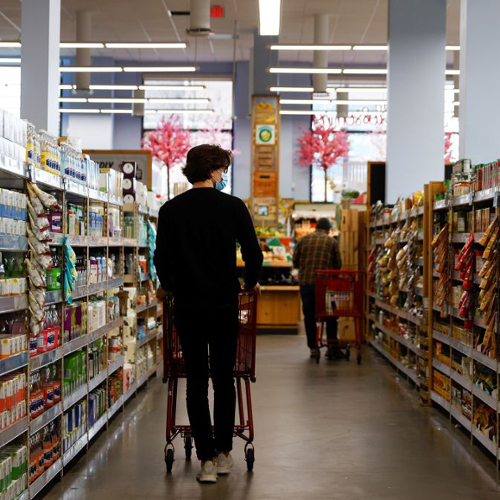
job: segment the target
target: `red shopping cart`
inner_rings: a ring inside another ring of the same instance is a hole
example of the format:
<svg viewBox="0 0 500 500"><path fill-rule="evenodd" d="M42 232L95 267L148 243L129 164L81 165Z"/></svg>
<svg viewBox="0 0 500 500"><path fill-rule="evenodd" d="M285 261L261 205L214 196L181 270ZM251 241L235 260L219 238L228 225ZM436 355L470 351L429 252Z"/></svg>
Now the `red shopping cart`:
<svg viewBox="0 0 500 500"><path fill-rule="evenodd" d="M316 359L319 364L321 347L346 349L346 359L350 360L350 348L354 346L357 350L357 363L361 364L361 321L363 313L363 287L362 272L343 270L322 270L317 272L315 288L316 304L316 316L318 324L317 333L317 343L318 347ZM354 338L339 339L331 340L326 339L325 325L327 318L354 317Z"/></svg>
<svg viewBox="0 0 500 500"><path fill-rule="evenodd" d="M256 382L255 374L256 318L257 296L255 292L242 292L239 296L239 331L234 375L236 384L237 404L236 408L237 414L234 435L242 439L246 442L244 450L248 471L252 471L255 459L253 442L254 431L250 382ZM168 384L166 431L165 459L167 472L171 473L174 460L174 450L173 440L180 435L184 440L185 455L187 460L191 458L193 443L191 426L184 424L177 424L176 419L176 409L178 386L178 379L186 377L185 365L180 341L173 323L173 297L168 297L165 303L163 321L164 329L163 346L164 350L163 355L164 363L163 382Z"/></svg>

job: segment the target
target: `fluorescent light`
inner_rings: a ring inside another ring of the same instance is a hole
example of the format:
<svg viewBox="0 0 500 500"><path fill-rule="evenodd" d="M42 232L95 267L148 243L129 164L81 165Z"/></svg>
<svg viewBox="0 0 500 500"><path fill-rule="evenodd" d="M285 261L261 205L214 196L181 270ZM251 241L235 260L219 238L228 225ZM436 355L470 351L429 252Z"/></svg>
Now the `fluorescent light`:
<svg viewBox="0 0 500 500"><path fill-rule="evenodd" d="M108 66L92 66L88 67L68 66L64 66L60 67L60 73L66 72L70 72L74 73L81 72L81 73L88 72L90 73L95 72L123 72L123 68L118 66L106 67Z"/></svg>
<svg viewBox="0 0 500 500"><path fill-rule="evenodd" d="M280 114L287 115L313 115L318 114L318 112L310 110L280 110Z"/></svg>
<svg viewBox="0 0 500 500"><path fill-rule="evenodd" d="M268 69L270 73L288 73L292 74L296 73L305 74L341 74L343 70L335 68L298 68L276 67L272 67Z"/></svg>
<svg viewBox="0 0 500 500"><path fill-rule="evenodd" d="M59 87L60 90L71 90L76 89L76 85L72 84L60 84Z"/></svg>
<svg viewBox="0 0 500 500"><path fill-rule="evenodd" d="M145 98L119 98L112 97L108 98L88 98L88 102L93 103L147 103L147 99Z"/></svg>
<svg viewBox="0 0 500 500"><path fill-rule="evenodd" d="M315 116L313 115L322 116L336 116L338 112L334 111L325 111L303 110L280 110L280 115L304 115ZM359 116L370 115L374 116L382 114L386 114L386 111L350 111L348 115Z"/></svg>
<svg viewBox="0 0 500 500"><path fill-rule="evenodd" d="M387 74L387 69L344 69L343 72L345 74L368 74L379 75L383 75Z"/></svg>
<svg viewBox="0 0 500 500"><path fill-rule="evenodd" d="M21 46L21 42L15 41L0 41L0 48L20 48Z"/></svg>
<svg viewBox="0 0 500 500"><path fill-rule="evenodd" d="M194 72L198 69L194 66L156 66L148 67L134 66L129 67L123 67L123 71L128 72Z"/></svg>
<svg viewBox="0 0 500 500"><path fill-rule="evenodd" d="M101 109L100 112L104 114L132 114L132 110L130 109Z"/></svg>
<svg viewBox="0 0 500 500"><path fill-rule="evenodd" d="M453 103L454 106L459 106L460 102L459 104L459 101L456 101L454 102Z"/></svg>
<svg viewBox="0 0 500 500"><path fill-rule="evenodd" d="M447 75L458 75L460 74L460 70L459 70L449 69L451 70L446 70L445 73Z"/></svg>
<svg viewBox="0 0 500 500"><path fill-rule="evenodd" d="M64 98L59 98L59 102L64 103L83 103L88 102L87 98L73 97L68 97Z"/></svg>
<svg viewBox="0 0 500 500"><path fill-rule="evenodd" d="M183 42L169 42L165 43L149 42L132 43L124 42L115 43L115 42L110 43L106 42L105 44L106 48L111 49L183 49L187 47L187 44Z"/></svg>
<svg viewBox="0 0 500 500"><path fill-rule="evenodd" d="M359 88L349 87L337 87L333 88L331 87L327 87L327 92L333 92L331 91L346 93L386 93L388 88L382 87L378 87L374 88L372 87L368 88L364 88L360 87Z"/></svg>
<svg viewBox="0 0 500 500"><path fill-rule="evenodd" d="M282 50L286 51L290 50L309 51L346 51L352 49L352 45L340 45L318 44L295 44L291 45L283 44L273 44L269 46L270 50Z"/></svg>
<svg viewBox="0 0 500 500"><path fill-rule="evenodd" d="M61 42L60 44L60 48L69 49L73 49L84 48L91 49L95 48L100 49L104 48L104 43L95 42Z"/></svg>
<svg viewBox="0 0 500 500"><path fill-rule="evenodd" d="M326 100L314 99L281 99L279 104L299 104L304 105L325 104L356 105L369 105L384 104L388 101L384 100L332 100L324 99Z"/></svg>
<svg viewBox="0 0 500 500"><path fill-rule="evenodd" d="M269 90L271 92L313 92L313 87L281 87L277 86L275 87L270 87Z"/></svg>
<svg viewBox="0 0 500 500"><path fill-rule="evenodd" d="M166 91L171 90L180 91L203 90L206 88L205 85L139 85L139 90L164 90Z"/></svg>
<svg viewBox="0 0 500 500"><path fill-rule="evenodd" d="M136 85L108 85L104 84L100 85L99 84L95 85L92 84L88 86L90 90L138 90L138 86Z"/></svg>
<svg viewBox="0 0 500 500"><path fill-rule="evenodd" d="M388 46L386 45L355 45L352 50L359 51L386 51L388 50Z"/></svg>
<svg viewBox="0 0 500 500"><path fill-rule="evenodd" d="M450 46L446 46L446 50L449 51L458 51L460 50L460 46L458 45L448 45Z"/></svg>
<svg viewBox="0 0 500 500"><path fill-rule="evenodd" d="M281 9L281 0L259 0L259 34L262 36L278 36L280 33Z"/></svg>
<svg viewBox="0 0 500 500"><path fill-rule="evenodd" d="M210 114L215 111L212 109L146 109L144 114Z"/></svg>
<svg viewBox="0 0 500 500"><path fill-rule="evenodd" d="M60 108L59 111L61 113L76 113L91 114L95 114L100 112L100 110L99 109L81 108Z"/></svg>
<svg viewBox="0 0 500 500"><path fill-rule="evenodd" d="M0 58L0 63L5 64L20 64L21 62L21 58L2 58L4 57Z"/></svg>
<svg viewBox="0 0 500 500"><path fill-rule="evenodd" d="M209 98L149 98L148 101L149 103L168 104L186 104L207 103L211 102Z"/></svg>

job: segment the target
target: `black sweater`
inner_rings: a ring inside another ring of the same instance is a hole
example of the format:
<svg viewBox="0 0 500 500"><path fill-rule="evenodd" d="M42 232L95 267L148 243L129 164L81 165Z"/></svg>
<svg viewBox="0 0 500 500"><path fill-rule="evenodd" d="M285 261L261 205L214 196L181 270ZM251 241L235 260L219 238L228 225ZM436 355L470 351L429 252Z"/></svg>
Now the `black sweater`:
<svg viewBox="0 0 500 500"><path fill-rule="evenodd" d="M176 298L193 302L205 302L218 303L237 294L240 289L236 265L236 241L240 244L246 269L245 282L248 287L254 287L258 280L263 260L262 254L250 214L243 201L238 198L222 193L212 188L194 188L165 203L160 209L154 263L161 284L164 289L172 292Z"/></svg>

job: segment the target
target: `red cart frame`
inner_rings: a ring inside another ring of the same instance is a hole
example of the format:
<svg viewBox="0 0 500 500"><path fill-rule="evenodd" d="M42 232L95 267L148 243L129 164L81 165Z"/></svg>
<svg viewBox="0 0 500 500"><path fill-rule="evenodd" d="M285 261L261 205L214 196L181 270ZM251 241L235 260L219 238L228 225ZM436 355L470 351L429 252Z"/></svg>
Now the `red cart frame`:
<svg viewBox="0 0 500 500"><path fill-rule="evenodd" d="M363 273L359 271L341 270L323 270L317 271L315 284L316 316L318 324L317 333L317 343L318 347L316 359L319 364L321 347L346 349L346 360L350 359L350 348L354 346L357 350L357 363L361 364L361 324L363 313ZM346 339L331 341L327 341L325 328L326 318L350 317L354 318L355 328L355 337L351 339Z"/></svg>
<svg viewBox="0 0 500 500"><path fill-rule="evenodd" d="M253 292L240 292L239 297L239 329L236 360L234 370L237 401L236 409L237 413L234 436L245 440L245 458L247 462L247 470L252 471L255 458L253 442L254 438L254 427L250 383L256 381L255 374L256 346L256 320L257 294ZM193 446L192 430L189 424L176 424L176 408L179 378L186 378L185 364L178 335L173 323L173 298L168 296L164 304L163 321L164 334L163 339L163 382L168 384L166 427L166 435L165 460L167 468L167 472L171 473L174 460L174 450L173 441L179 434L184 440L186 459L190 460Z"/></svg>

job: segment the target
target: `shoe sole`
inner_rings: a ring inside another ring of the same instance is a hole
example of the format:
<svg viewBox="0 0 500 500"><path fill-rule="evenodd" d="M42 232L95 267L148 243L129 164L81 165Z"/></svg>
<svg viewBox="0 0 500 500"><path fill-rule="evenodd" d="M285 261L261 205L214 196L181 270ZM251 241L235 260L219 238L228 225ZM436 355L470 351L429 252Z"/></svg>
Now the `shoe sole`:
<svg viewBox="0 0 500 500"><path fill-rule="evenodd" d="M220 475L225 475L229 474L230 470L232 467L231 465L231 467L219 469L217 470L217 474Z"/></svg>

